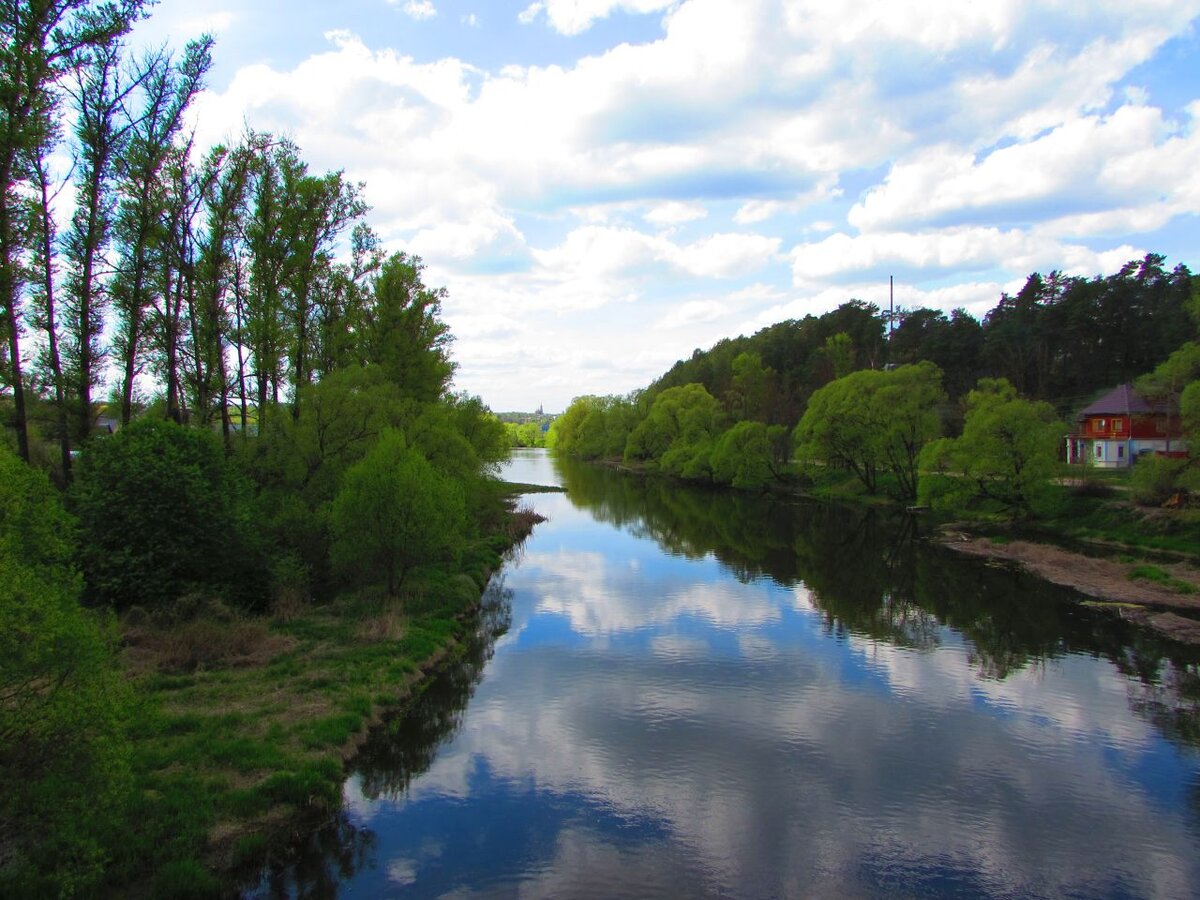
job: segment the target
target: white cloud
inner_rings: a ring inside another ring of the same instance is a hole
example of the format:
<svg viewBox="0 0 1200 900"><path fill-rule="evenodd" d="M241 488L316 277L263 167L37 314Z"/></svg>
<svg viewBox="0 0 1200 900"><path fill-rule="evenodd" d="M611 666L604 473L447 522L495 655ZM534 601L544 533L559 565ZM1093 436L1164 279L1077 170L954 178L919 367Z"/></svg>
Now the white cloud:
<svg viewBox="0 0 1200 900"><path fill-rule="evenodd" d="M918 232L875 232L854 236L839 232L815 243L800 244L791 251L794 281L798 285L870 271L896 267L929 275L981 271L999 267L1027 272L1049 267L1063 271L1090 274L1109 269L1115 257L1125 261L1145 252L1126 244L1111 251L1097 252L1082 246L1057 243L1042 236L1018 229L1004 230L986 227L959 226L951 228Z"/></svg>
<svg viewBox="0 0 1200 900"><path fill-rule="evenodd" d="M862 230L884 229L919 223L987 218L995 220L1033 220L1046 218L1048 208L1056 215L1087 215L1099 202L1107 205L1144 202L1158 210L1143 223L1151 228L1192 207L1198 186L1196 161L1200 161L1200 134L1179 135L1158 108L1126 105L1107 116L1089 116L1068 121L1031 141L1017 143L981 156L945 145L928 148L894 165L883 183L872 189L849 213L849 223Z"/></svg>
<svg viewBox="0 0 1200 900"><path fill-rule="evenodd" d="M710 278L728 278L752 272L769 263L779 251L780 239L751 234L735 233L714 234L689 244L677 244L666 236L647 234L628 227L589 225L574 229L562 244L549 250L533 250L534 259L546 270L572 273L582 276L615 276L635 277L645 274L655 267L664 265L691 276Z"/></svg>
<svg viewBox="0 0 1200 900"><path fill-rule="evenodd" d="M671 329L696 323L707 323L715 321L728 315L730 311L726 304L718 300L700 300L686 302L671 309L668 313L658 320L655 327L663 329Z"/></svg>
<svg viewBox="0 0 1200 900"><path fill-rule="evenodd" d="M534 21L544 11L550 27L564 35L577 35L589 29L595 21L606 18L615 11L643 14L664 11L678 4L679 0L537 0L524 9L518 16L523 25Z"/></svg>
<svg viewBox="0 0 1200 900"><path fill-rule="evenodd" d="M404 13L416 21L422 21L430 19L437 15L437 10L434 4L431 0L407 0L402 7Z"/></svg>
<svg viewBox="0 0 1200 900"><path fill-rule="evenodd" d="M470 14L465 14L460 17L460 22L468 27L475 28L480 27L481 23L476 13L468 13Z"/></svg>
<svg viewBox="0 0 1200 900"><path fill-rule="evenodd" d="M737 316L756 322L770 310L833 307L893 271L927 293L964 284L962 302L975 307L978 285L1002 285L1037 268L1097 274L1141 253L1130 235L1194 221L1200 205L1200 105L1165 112L1154 107L1156 87L1128 91L1121 80L1200 13L1200 0L1076 4L1019 2L914 4L867 0L850 8L817 0L544 0L526 5L520 18L574 34L618 12L661 16L662 35L541 66L522 62L491 70L433 51L420 63L372 34L370 45L348 31L329 31L329 48L297 63L248 63L195 105L199 142L235 139L245 125L294 137L314 170L342 169L365 185L373 223L390 248L414 249L450 289L457 322L489 302L528 316L646 307L638 323L649 332L660 323L673 330L662 342L667 364L717 333L718 309L745 281L770 282L776 294L739 307ZM497 380L510 342L473 350L464 339L454 350L460 359L478 359ZM568 359L567 383L600 393L637 386L615 373L592 385ZM555 335L569 345L599 341L592 321ZM715 283L672 289L681 277ZM517 391L520 375L503 374Z"/></svg>
<svg viewBox="0 0 1200 900"><path fill-rule="evenodd" d="M544 9L544 3L540 0L536 0L518 14L518 21L522 24L531 24Z"/></svg>
<svg viewBox="0 0 1200 900"><path fill-rule="evenodd" d="M656 205L644 214L644 219L653 224L663 226L671 226L699 220L706 218L708 213L703 204L673 201Z"/></svg>

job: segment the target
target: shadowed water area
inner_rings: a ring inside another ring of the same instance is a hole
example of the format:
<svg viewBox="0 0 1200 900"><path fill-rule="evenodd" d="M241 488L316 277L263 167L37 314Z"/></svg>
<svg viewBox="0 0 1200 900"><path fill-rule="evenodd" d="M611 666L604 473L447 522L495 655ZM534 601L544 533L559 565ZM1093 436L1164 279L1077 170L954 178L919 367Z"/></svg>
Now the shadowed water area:
<svg viewBox="0 0 1200 900"><path fill-rule="evenodd" d="M345 782L346 813L310 837L299 863L266 873L251 896L864 897L1186 897L1200 894L1200 657L1024 575L949 555L924 541L915 522L902 516L691 489L519 451L503 475L514 482L566 485L568 494L531 495L527 501L549 518L489 586L476 639L409 712L375 734Z"/></svg>

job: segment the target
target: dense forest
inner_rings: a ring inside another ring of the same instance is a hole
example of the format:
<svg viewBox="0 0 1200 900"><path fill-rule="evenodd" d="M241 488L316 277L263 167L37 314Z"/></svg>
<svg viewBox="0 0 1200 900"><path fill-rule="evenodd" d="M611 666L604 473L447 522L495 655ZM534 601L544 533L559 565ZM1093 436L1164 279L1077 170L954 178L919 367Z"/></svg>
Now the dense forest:
<svg viewBox="0 0 1200 900"><path fill-rule="evenodd" d="M320 801L335 805L341 767L327 758L370 718L379 696L367 690L386 665L411 666L449 640L455 618L474 603L508 536L507 506L492 475L508 446L503 426L477 398L451 394L450 333L440 317L444 291L424 285L420 258L386 253L367 223L363 189L338 172L312 173L292 141L250 130L234 146L197 147L186 115L211 65L212 38L201 36L181 51L134 52L125 42L131 25L153 5L145 0L7 2L0 11L0 418L0 895L86 895L158 874L156 896L220 893L196 861L217 822ZM339 647L340 675L317 686L265 669L257 694L283 690L285 677L309 703L324 690L342 706L322 720L279 723L228 715L226 697L179 717L160 696L177 676L305 640L320 648ZM365 611L362 621L329 619L323 644L303 610L348 595ZM134 650L153 661L138 678L126 667ZM199 724L214 730L204 742L187 737Z"/></svg>
<svg viewBox="0 0 1200 900"><path fill-rule="evenodd" d="M1183 265L1167 270L1163 255L1149 254L1105 278L1032 274L1015 297L1004 294L981 322L959 308L950 314L926 308L899 310L894 319L874 305L854 299L823 315L782 322L751 335L727 339L678 363L646 389L625 397L578 397L552 427L551 442L559 452L588 459L611 458L700 482L761 488L796 476L793 460L852 472L865 491L915 500L921 492L922 469L939 477L924 478L927 498L958 503L983 499L1021 516L1033 513L1041 486L1052 477L1071 418L1101 391L1135 380L1144 394L1181 412L1190 431L1200 430L1200 378L1200 280ZM1195 460L1147 463L1140 476L1153 482L1146 493L1156 497L1195 478ZM949 470L962 478L940 478Z"/></svg>

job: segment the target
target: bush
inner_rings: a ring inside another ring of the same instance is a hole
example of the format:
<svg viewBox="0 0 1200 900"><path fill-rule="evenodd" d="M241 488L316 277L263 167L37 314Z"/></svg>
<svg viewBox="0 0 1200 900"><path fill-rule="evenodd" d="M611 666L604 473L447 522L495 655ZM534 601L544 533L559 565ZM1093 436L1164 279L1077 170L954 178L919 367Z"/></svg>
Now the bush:
<svg viewBox="0 0 1200 900"><path fill-rule="evenodd" d="M114 666L112 623L99 620L79 605L80 577L70 564L70 539L75 529L45 476L28 468L6 449L0 447L0 698L0 835L7 844L0 855L0 896L17 886L21 895L86 893L94 889L104 869L107 823L120 817L129 793L129 746L124 733L128 690Z"/></svg>
<svg viewBox="0 0 1200 900"><path fill-rule="evenodd" d="M1130 478L1131 495L1136 503L1147 506L1160 506L1182 489L1184 477L1190 460L1153 456L1139 459L1133 468Z"/></svg>
<svg viewBox="0 0 1200 900"><path fill-rule="evenodd" d="M415 565L453 559L462 549L466 526L466 506L462 485L433 467L420 452L407 447L403 434L388 430L363 460L348 470L332 508L334 566L347 576L384 581L389 595L396 595L406 575Z"/></svg>
<svg viewBox="0 0 1200 900"><path fill-rule="evenodd" d="M120 608L137 605L158 610L191 591L215 591L246 607L258 607L267 599L267 581L245 502L249 490L227 461L215 435L156 419L141 419L112 436L92 442L85 454L72 499L82 528L80 554L90 600Z"/></svg>
<svg viewBox="0 0 1200 900"><path fill-rule="evenodd" d="M1064 429L1048 403L1023 400L1006 380L984 378L968 396L967 412L962 435L954 439L942 439L928 444L921 455L922 477L919 494L921 501L937 507L961 512L974 507L993 508L1009 518L1022 519L1050 513L1057 499L1053 481L1058 471L1057 448Z"/></svg>

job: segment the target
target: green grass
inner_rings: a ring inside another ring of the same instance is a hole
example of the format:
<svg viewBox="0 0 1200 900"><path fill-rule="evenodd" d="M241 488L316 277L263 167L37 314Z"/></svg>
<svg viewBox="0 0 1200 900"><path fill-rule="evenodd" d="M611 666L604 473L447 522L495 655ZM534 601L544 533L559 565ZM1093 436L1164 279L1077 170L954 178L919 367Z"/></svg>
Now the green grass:
<svg viewBox="0 0 1200 900"><path fill-rule="evenodd" d="M1177 592L1185 594L1194 594L1200 591L1200 587L1188 581L1174 577L1160 567L1149 564L1140 564L1131 569L1127 576L1131 580L1142 580L1154 582Z"/></svg>
<svg viewBox="0 0 1200 900"><path fill-rule="evenodd" d="M465 555L458 572L423 572L413 579L414 593L403 606L396 633L370 626L388 612L377 592L358 592L327 606L309 608L286 623L259 619L214 626L215 640L222 640L225 627L232 647L239 627L261 629L275 649L249 665L223 666L218 663L184 674L144 667L131 675L138 700L131 728L136 802L113 828L120 831L107 879L110 891L155 896L205 897L219 895L222 886L210 873L256 863L270 850L267 835L288 832L266 823L340 806L344 753L368 725L415 693L415 675L462 634L466 614L478 601L481 582L500 560L489 539Z"/></svg>

